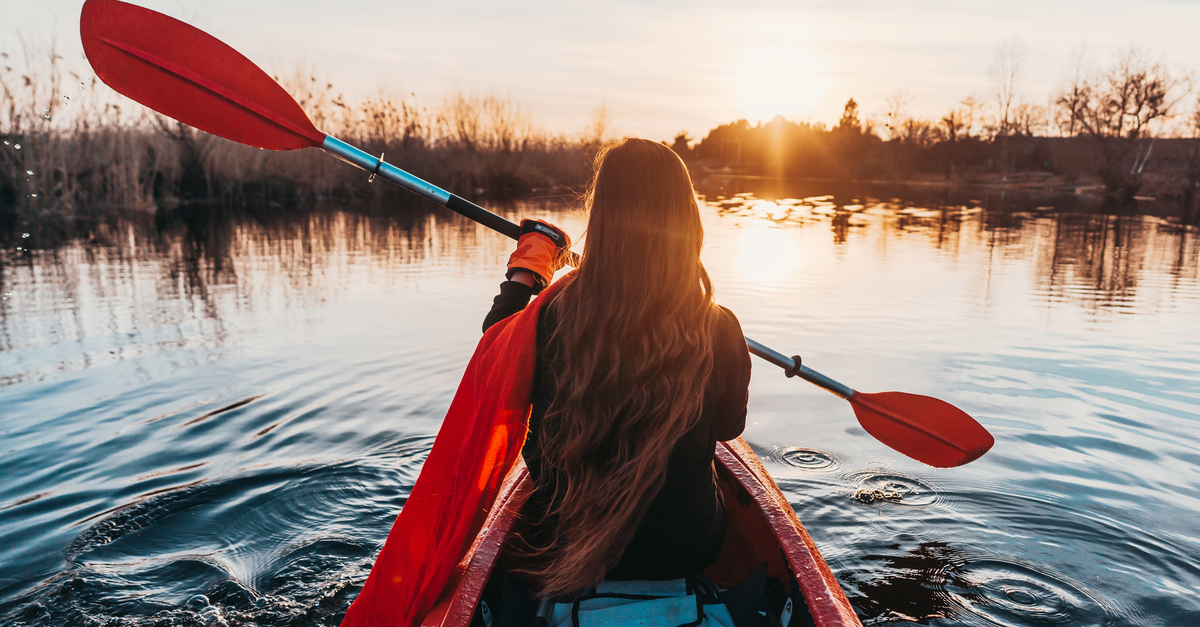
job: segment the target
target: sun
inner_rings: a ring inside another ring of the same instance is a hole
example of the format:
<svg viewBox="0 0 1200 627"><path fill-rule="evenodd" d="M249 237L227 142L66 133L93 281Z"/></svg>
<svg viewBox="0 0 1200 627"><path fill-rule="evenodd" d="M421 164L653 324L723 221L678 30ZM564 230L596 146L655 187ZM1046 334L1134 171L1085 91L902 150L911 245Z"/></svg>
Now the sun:
<svg viewBox="0 0 1200 627"><path fill-rule="evenodd" d="M753 45L736 53L730 80L734 98L734 105L740 114L751 120L769 120L777 116L799 116L809 113L819 105L827 89L827 82L820 72L819 58L798 41L779 41L770 43Z"/></svg>

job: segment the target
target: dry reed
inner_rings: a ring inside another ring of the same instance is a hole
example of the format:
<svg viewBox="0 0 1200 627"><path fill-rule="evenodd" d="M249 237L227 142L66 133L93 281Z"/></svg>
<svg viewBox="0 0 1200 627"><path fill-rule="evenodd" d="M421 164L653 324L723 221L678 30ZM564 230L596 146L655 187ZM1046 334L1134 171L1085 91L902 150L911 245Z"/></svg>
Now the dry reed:
<svg viewBox="0 0 1200 627"><path fill-rule="evenodd" d="M0 51L0 181L0 210L15 219L69 218L114 208L145 210L181 202L221 202L235 204L297 204L313 200L391 197L403 193L388 185L367 185L364 173L314 150L285 153L264 151L214 137L168 119L112 94L97 82L62 72L61 57L52 51L39 63L26 51L20 60ZM331 133L447 189L466 196L504 199L519 196L537 188L579 188L587 181L595 138L551 134L541 130L526 110L509 99L490 94L454 92L432 107L421 104L413 95L380 94L353 105L310 71L298 70L287 76L275 78L296 98L318 128ZM11 67L23 61L24 72Z"/></svg>

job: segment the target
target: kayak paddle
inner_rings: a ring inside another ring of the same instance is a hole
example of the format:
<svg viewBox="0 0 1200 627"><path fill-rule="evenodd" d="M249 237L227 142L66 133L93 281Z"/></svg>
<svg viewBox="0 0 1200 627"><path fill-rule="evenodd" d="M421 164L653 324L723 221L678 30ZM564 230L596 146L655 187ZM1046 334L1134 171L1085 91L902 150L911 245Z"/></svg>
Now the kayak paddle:
<svg viewBox="0 0 1200 627"><path fill-rule="evenodd" d="M209 133L245 144L275 151L317 147L357 167L437 203L515 240L520 236L519 225L402 170L316 128L298 103L277 83L251 61L216 38L174 18L117 0L86 0L82 10L80 30L85 53L98 77L114 90L158 112ZM934 398L898 392L864 394L831 379L747 337L748 351L849 401L861 425L871 435L902 454L935 467L954 467L974 461L995 443L990 433L969 415L950 404Z"/></svg>
<svg viewBox="0 0 1200 627"><path fill-rule="evenodd" d="M863 393L836 381L802 364L799 356L788 357L750 338L745 338L750 352L784 369L789 377L797 376L850 402L861 426L879 441L905 455L934 467L956 467L980 458L995 442L990 433L968 414L949 403L932 397L901 392Z"/></svg>
<svg viewBox="0 0 1200 627"><path fill-rule="evenodd" d="M347 162L461 214L511 238L518 239L521 227L475 204L405 172L378 158L316 129L299 104L258 66L229 46L205 32L163 14L117 0L88 0L82 8L80 28L84 51L98 77L116 91L156 111L201 130L241 143L270 150L293 150L315 146Z"/></svg>

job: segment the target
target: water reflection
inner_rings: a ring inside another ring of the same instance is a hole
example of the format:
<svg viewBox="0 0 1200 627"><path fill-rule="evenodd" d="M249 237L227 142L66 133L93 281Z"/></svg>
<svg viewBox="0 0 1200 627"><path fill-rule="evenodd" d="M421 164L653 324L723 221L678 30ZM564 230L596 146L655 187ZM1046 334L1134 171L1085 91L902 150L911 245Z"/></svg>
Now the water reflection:
<svg viewBox="0 0 1200 627"><path fill-rule="evenodd" d="M1185 225L1180 217L1103 213L1104 203L1075 196L1047 198L1003 195L995 208L982 206L986 200L947 197L951 204L863 194L861 189L850 193L794 197L761 198L747 191L729 196L710 190L706 200L720 218L743 226L734 263L743 279L775 284L801 265L803 254L794 239L787 237L787 230L828 226L835 249L846 246L853 236L872 243L885 256L890 242L917 238L949 262L978 265L985 286L998 265L1019 261L1030 263L1034 288L1046 302L1072 301L1094 311L1111 308L1127 313L1154 313L1177 298L1196 298L1200 264L1200 241L1196 227Z"/></svg>
<svg viewBox="0 0 1200 627"><path fill-rule="evenodd" d="M887 622L928 624L931 619L956 620L962 613L962 608L945 593L947 574L951 567L964 561L963 553L942 542L925 542L905 551L899 544L888 545L880 552L863 558L868 562L874 562L883 568L873 571L867 570L843 573L839 579L859 612L873 619L872 624Z"/></svg>
<svg viewBox="0 0 1200 627"><path fill-rule="evenodd" d="M12 296L0 306L0 351L75 342L89 345L75 358L85 367L143 343L181 348L202 341L223 345L232 331L225 322L230 313L277 307L304 312L335 296L351 275L361 272L370 280L394 283L435 257L438 263L477 265L480 255L503 256L504 240L483 236L476 225L423 210L384 214L321 210L302 212L247 212L219 208L193 207L146 217L107 218L94 225L85 236L38 247L38 238L23 240L20 253L11 246L3 256L0 289ZM1046 302L1073 302L1096 312L1110 308L1125 313L1154 313L1180 299L1196 299L1200 246L1195 230L1161 217L1062 212L1031 198L1024 207L1006 198L1003 210L985 209L973 198L966 204L945 205L858 193L765 199L749 193L727 196L708 195L709 206L724 225L739 226L732 263L741 280L768 285L785 281L804 271L806 254L792 229L828 228L836 248L855 237L885 254L894 242L918 240L950 263L973 264L980 275L981 299L993 297L986 288L997 265L1023 262L1031 269L1032 289ZM4 371L8 383L32 373Z"/></svg>
<svg viewBox="0 0 1200 627"><path fill-rule="evenodd" d="M846 573L840 579L852 593L860 612L870 617L869 624L903 623L936 624L1043 625L1083 626L1106 624L1107 619L1116 618L1099 602L1078 586L1061 577L1010 559L973 560L964 552L942 542L926 541L909 548L893 543L863 559L878 566L877 573L866 570Z"/></svg>
<svg viewBox="0 0 1200 627"><path fill-rule="evenodd" d="M380 213L325 210L261 213L202 206L162 212L157 215L106 217L77 237L50 242L32 250L4 252L0 286L12 295L0 308L0 379L5 385L55 372L88 367L158 351L223 346L252 326L260 313L286 311L310 317L354 281L383 284L403 283L407 278L444 272L464 262L492 260L506 253L504 244L472 223L426 210Z"/></svg>

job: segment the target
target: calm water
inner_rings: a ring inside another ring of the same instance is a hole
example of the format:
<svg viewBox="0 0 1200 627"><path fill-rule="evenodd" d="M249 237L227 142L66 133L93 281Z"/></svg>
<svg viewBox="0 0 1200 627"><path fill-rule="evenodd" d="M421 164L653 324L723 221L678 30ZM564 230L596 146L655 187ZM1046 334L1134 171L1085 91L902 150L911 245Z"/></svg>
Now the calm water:
<svg viewBox="0 0 1200 627"><path fill-rule="evenodd" d="M0 259L0 467L0 623L8 625L336 625L361 584L415 478L475 343L512 244L501 237L437 211L347 209L300 212L183 212L106 222L88 236L51 243L48 233L12 234ZM860 430L847 404L756 359L747 435L798 511L866 623L877 625L1195 625L1200 615L1200 235L1163 218L1104 215L1082 200L727 181L705 185L706 258L722 303L737 312L748 335L862 391L900 390L942 397L971 413L997 436L994 451L962 469L934 470L894 454ZM507 207L509 216L548 217L579 235L581 216L555 200L539 200Z"/></svg>

